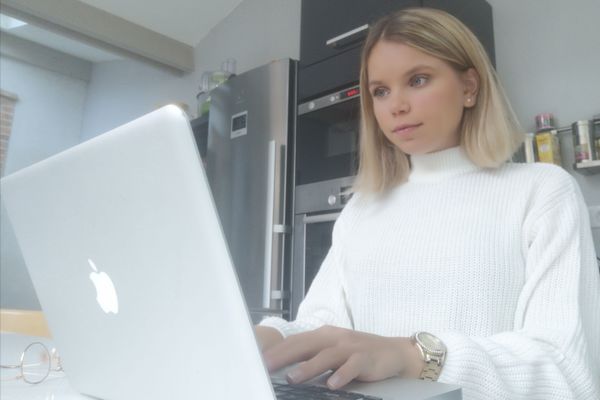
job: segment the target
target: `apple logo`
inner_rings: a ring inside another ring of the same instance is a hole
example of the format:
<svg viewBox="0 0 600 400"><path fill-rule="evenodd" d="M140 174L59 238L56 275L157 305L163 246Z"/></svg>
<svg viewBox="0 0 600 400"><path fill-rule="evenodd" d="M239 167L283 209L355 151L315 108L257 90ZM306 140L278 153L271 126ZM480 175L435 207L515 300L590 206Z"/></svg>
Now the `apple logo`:
<svg viewBox="0 0 600 400"><path fill-rule="evenodd" d="M109 276L104 272L99 272L96 266L92 260L88 258L88 262L93 271L89 276L95 287L97 296L96 297L97 302L105 313L111 313L118 314L118 299L114 284Z"/></svg>

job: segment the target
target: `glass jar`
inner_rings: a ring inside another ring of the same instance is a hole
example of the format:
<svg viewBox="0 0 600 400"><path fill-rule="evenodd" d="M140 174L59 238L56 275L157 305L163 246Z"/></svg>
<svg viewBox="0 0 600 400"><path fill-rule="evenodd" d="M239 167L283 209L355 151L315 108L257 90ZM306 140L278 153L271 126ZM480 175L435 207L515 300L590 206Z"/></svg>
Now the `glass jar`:
<svg viewBox="0 0 600 400"><path fill-rule="evenodd" d="M588 162L593 160L595 151L594 147L593 126L590 120L581 120L573 123L572 128L573 139L575 158L575 163Z"/></svg>

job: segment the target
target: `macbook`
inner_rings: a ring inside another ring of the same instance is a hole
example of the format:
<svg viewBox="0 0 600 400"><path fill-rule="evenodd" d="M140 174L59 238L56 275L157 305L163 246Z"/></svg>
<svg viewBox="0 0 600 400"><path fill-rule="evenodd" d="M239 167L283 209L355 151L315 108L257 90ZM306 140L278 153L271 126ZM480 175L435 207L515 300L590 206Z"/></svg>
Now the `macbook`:
<svg viewBox="0 0 600 400"><path fill-rule="evenodd" d="M79 392L103 399L240 399L329 398L311 388L310 394L292 395L279 377L270 378L264 366L207 181L186 113L174 106L167 106L2 179L1 195L51 332L69 382ZM374 384L353 384L344 390L362 393L352 395L354 399L460 399L460 389L454 385L397 379ZM276 397L274 387L284 393Z"/></svg>

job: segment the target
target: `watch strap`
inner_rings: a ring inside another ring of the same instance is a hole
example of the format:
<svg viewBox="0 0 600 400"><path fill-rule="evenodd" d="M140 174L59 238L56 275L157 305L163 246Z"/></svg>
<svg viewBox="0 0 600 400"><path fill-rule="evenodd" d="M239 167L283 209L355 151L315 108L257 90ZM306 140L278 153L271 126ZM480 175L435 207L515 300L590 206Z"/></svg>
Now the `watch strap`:
<svg viewBox="0 0 600 400"><path fill-rule="evenodd" d="M422 371L419 379L429 381L437 381L441 373L442 365L436 360L431 359L431 360L425 362L425 366Z"/></svg>

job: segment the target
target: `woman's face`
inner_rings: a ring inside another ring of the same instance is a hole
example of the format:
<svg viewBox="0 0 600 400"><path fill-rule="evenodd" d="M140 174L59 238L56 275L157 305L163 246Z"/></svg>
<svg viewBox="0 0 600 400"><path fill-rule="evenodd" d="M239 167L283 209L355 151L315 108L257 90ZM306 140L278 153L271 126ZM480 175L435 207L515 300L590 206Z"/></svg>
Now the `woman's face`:
<svg viewBox="0 0 600 400"><path fill-rule="evenodd" d="M473 68L463 73L458 72L445 62L407 45L386 41L379 41L372 50L367 64L369 91L372 97L374 113L380 128L389 140L402 151L407 154L422 154L443 150L460 144L459 128L464 108L474 106L477 86L477 75Z"/></svg>

